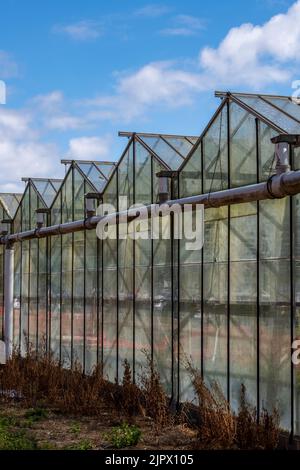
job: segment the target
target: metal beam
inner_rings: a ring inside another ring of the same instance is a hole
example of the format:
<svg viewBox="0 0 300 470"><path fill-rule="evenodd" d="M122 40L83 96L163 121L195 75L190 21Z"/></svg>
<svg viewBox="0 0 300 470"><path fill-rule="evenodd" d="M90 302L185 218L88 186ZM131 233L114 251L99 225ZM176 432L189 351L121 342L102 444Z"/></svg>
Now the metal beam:
<svg viewBox="0 0 300 470"><path fill-rule="evenodd" d="M295 171L289 171L271 176L266 182L214 192L181 198L174 200L169 200L164 203L171 207L178 204L182 206L189 204L195 207L198 204L203 204L205 208L213 208L230 205L268 199L281 198L300 193L300 170ZM125 221L129 222L137 218L137 209L130 209L128 210L111 214L107 216L95 216L85 219L27 231L3 236L0 239L0 244L9 244L37 238L42 238L85 230L95 229L98 223L105 218L108 222L116 220L116 224ZM151 215L152 204L146 206L147 210L147 217Z"/></svg>
<svg viewBox="0 0 300 470"><path fill-rule="evenodd" d="M13 351L13 307L14 285L14 250L12 244L7 244L5 251L4 292L4 329L5 351L6 360L7 362L12 355Z"/></svg>

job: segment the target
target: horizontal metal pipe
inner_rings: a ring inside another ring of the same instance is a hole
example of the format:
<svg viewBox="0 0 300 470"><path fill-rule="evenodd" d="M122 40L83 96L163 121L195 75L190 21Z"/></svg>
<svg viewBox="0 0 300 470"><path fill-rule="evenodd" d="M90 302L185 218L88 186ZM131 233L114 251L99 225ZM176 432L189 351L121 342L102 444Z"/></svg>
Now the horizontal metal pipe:
<svg viewBox="0 0 300 470"><path fill-rule="evenodd" d="M289 171L271 176L266 182L209 193L172 200L164 202L171 208L175 205L183 206L188 204L194 207L198 204L203 204L205 208L215 208L235 204L251 202L261 200L279 198L300 193L300 170L295 171ZM10 244L36 238L42 238L85 230L95 229L98 223L105 218L108 221L116 221L116 223L129 222L133 220L137 217L137 209L130 209L121 212L109 214L108 216L95 216L85 219L27 231L4 236L0 237L0 244ZM147 208L146 216L149 217L152 211L153 205L148 205Z"/></svg>

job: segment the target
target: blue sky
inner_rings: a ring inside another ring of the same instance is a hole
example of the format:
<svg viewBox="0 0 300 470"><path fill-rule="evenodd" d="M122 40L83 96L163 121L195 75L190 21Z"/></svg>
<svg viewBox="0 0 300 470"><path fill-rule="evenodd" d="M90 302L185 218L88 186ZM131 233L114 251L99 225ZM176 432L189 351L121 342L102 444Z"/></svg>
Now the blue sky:
<svg viewBox="0 0 300 470"><path fill-rule="evenodd" d="M126 142L117 136L118 129L199 135L219 102L213 95L214 89L273 92L290 95L292 81L300 78L299 62L300 54L300 1L276 0L230 1L164 1L158 2L115 0L44 0L7 0L0 5L0 79L5 81L7 88L7 103L0 106L0 190L7 191L24 188L19 182L22 176L62 176L63 168L59 162L61 158L104 159L117 160Z"/></svg>

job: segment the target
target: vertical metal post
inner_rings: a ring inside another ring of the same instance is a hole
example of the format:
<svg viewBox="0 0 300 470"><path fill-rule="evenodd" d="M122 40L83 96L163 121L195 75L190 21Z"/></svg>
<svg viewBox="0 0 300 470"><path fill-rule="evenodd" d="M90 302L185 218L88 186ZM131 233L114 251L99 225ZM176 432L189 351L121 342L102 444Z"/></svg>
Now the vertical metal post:
<svg viewBox="0 0 300 470"><path fill-rule="evenodd" d="M4 331L5 347L6 361L12 356L13 348L13 312L14 280L14 250L12 245L8 245L5 250L5 264L4 291Z"/></svg>

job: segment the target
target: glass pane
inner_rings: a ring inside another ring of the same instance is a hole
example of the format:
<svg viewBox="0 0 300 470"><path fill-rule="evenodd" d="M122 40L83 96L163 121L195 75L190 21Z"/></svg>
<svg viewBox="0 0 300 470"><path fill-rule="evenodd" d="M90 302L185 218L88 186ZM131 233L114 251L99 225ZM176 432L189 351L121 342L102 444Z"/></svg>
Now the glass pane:
<svg viewBox="0 0 300 470"><path fill-rule="evenodd" d="M290 327L290 266L289 255L290 251L289 242L289 215L290 211L289 198L278 200L260 201L260 210L260 287L259 292L260 310L260 391L261 406L270 410L275 406L279 408L282 427L290 429L290 377L291 373L290 350L291 346Z"/></svg>
<svg viewBox="0 0 300 470"><path fill-rule="evenodd" d="M234 103L230 103L230 140L231 138L230 155L231 159L230 164L230 181L232 187L241 186L257 182L257 171L256 156L257 152L256 147L256 127L255 118L240 107Z"/></svg>
<svg viewBox="0 0 300 470"><path fill-rule="evenodd" d="M164 137L165 140L169 143L184 157L188 156L187 155L191 150L193 146L188 140L183 137L182 138L178 137Z"/></svg>
<svg viewBox="0 0 300 470"><path fill-rule="evenodd" d="M102 241L103 251L103 270L102 274L103 310L102 316L103 328L103 368L105 376L107 376L109 380L114 381L117 376L117 294L118 296L117 287L118 283L117 278L118 274L117 269L117 241L113 239L108 238ZM115 207L117 206L117 179L115 174L112 178L104 194L103 202L111 204Z"/></svg>
<svg viewBox="0 0 300 470"><path fill-rule="evenodd" d="M92 164L79 164L80 169L83 171L86 176L91 182L99 192L101 192L104 186L106 181L101 174L96 166Z"/></svg>
<svg viewBox="0 0 300 470"><path fill-rule="evenodd" d="M151 335L151 317L152 313L151 304L151 263L152 243L149 235L149 239L139 239L135 241L135 363L136 379L141 371L141 366L145 364L146 357L143 351L147 351L151 355L151 346L152 342ZM152 198L151 189L151 156L142 145L137 142L135 144L135 202L147 204L151 202Z"/></svg>
<svg viewBox="0 0 300 470"><path fill-rule="evenodd" d="M29 323L28 338L30 346L33 352L37 350L37 328L38 320L37 316L38 310L38 271L37 267L38 257L38 240L36 239L30 241L29 248L29 269L30 271L28 279L29 285L28 284L29 296Z"/></svg>
<svg viewBox="0 0 300 470"><path fill-rule="evenodd" d="M238 99L255 110L258 113L265 117L272 122L277 126L284 131L291 134L299 132L299 123L290 118L275 108L258 97L244 97L238 96Z"/></svg>
<svg viewBox="0 0 300 470"><path fill-rule="evenodd" d="M201 194L202 190L201 171L202 151L201 142L194 150L181 171L179 177L179 181L180 193L181 197L184 197L192 195L196 195Z"/></svg>
<svg viewBox="0 0 300 470"><path fill-rule="evenodd" d="M247 399L256 407L257 357L257 262L257 203L231 205L230 212L230 326L230 397L233 408L237 411L240 405L241 384L245 384Z"/></svg>
<svg viewBox="0 0 300 470"><path fill-rule="evenodd" d="M15 214L20 202L22 195L23 194L17 194L1 193L0 196L0 200L2 200L4 204L5 208L8 212L9 217L13 218Z"/></svg>
<svg viewBox="0 0 300 470"><path fill-rule="evenodd" d="M228 188L228 156L227 133L227 109L224 107L203 138L203 149L204 171L204 192L215 191Z"/></svg>
<svg viewBox="0 0 300 470"><path fill-rule="evenodd" d="M83 367L84 355L84 233L80 232L74 234L74 259L73 282L73 362L80 363Z"/></svg>
<svg viewBox="0 0 300 470"><path fill-rule="evenodd" d="M208 385L211 380L215 380L220 384L226 396L227 386L227 320L228 270L228 207L217 209L209 209L205 211L205 229L203 279L203 329L203 351L204 377Z"/></svg>
<svg viewBox="0 0 300 470"><path fill-rule="evenodd" d="M86 256L85 277L86 275L85 284L85 369L88 374L97 363L97 326L98 306L97 283L97 268L98 264L97 255L97 239L95 231L86 231Z"/></svg>
<svg viewBox="0 0 300 470"><path fill-rule="evenodd" d="M48 180L42 181L33 180L33 184L34 184L37 190L42 197L48 207L51 207L50 206L54 199L57 193L55 189Z"/></svg>
<svg viewBox="0 0 300 470"><path fill-rule="evenodd" d="M38 323L37 327L38 331L38 347L40 351L45 351L46 346L47 330L47 298L48 294L47 275L47 239L40 239L38 242L39 257L38 261L39 265L38 286Z"/></svg>
<svg viewBox="0 0 300 470"><path fill-rule="evenodd" d="M62 249L61 284L63 291L61 301L61 360L66 368L71 365L71 354L72 340L71 336L72 328L72 293L73 295L72 286L72 245L73 239L72 234L68 234L61 237Z"/></svg>
<svg viewBox="0 0 300 470"><path fill-rule="evenodd" d="M267 96L266 95L265 99L271 103L272 103L289 114L291 116L299 120L300 120L300 106L292 101L288 98L275 98Z"/></svg>
<svg viewBox="0 0 300 470"><path fill-rule="evenodd" d="M13 306L14 316L14 328L13 332L14 338L14 344L18 349L20 346L20 321L21 319L20 314L21 292L21 244L17 243L15 248L14 263L14 302Z"/></svg>
<svg viewBox="0 0 300 470"><path fill-rule="evenodd" d="M160 159L164 162L172 169L176 170L180 166L183 161L183 158L165 142L158 136L152 137L144 136L140 136L141 139L158 155Z"/></svg>
<svg viewBox="0 0 300 470"><path fill-rule="evenodd" d="M55 358L60 358L60 331L61 297L61 236L54 236L49 240L50 246L50 315L49 321L50 337L50 349ZM61 207L61 202L63 190L58 194L51 211L51 224L57 224L61 223L62 216Z"/></svg>
<svg viewBox="0 0 300 470"><path fill-rule="evenodd" d="M274 258L289 257L290 253L289 221L289 198L282 198L284 199L260 201L260 248L261 258L267 259L268 258Z"/></svg>
<svg viewBox="0 0 300 470"><path fill-rule="evenodd" d="M259 154L258 152L259 160L259 177L260 181L266 181L275 171L275 163L276 165L275 156L275 149L274 145L270 139L278 134L278 133L259 120L259 137L258 141L259 147Z"/></svg>
<svg viewBox="0 0 300 470"><path fill-rule="evenodd" d="M104 176L108 179L110 176L112 172L115 167L115 165L113 164L103 164L100 163L96 164L95 162L95 164L100 170Z"/></svg>

